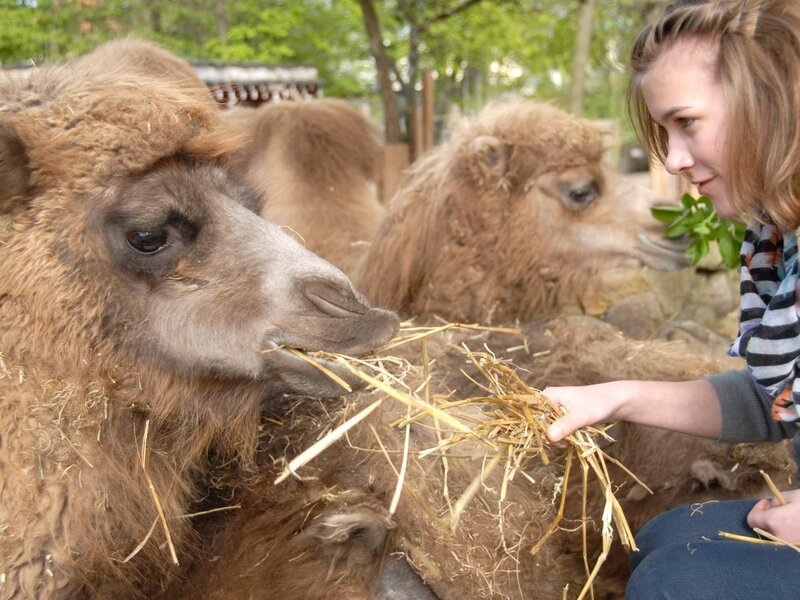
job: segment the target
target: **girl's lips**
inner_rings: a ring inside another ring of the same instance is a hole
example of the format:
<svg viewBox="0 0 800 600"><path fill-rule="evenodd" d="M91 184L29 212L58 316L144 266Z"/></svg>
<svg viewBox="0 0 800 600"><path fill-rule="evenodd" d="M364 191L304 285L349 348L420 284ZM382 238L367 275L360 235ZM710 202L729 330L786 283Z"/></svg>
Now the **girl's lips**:
<svg viewBox="0 0 800 600"><path fill-rule="evenodd" d="M709 186L716 178L715 176L704 181L697 183L698 192L702 195L707 195L706 191Z"/></svg>

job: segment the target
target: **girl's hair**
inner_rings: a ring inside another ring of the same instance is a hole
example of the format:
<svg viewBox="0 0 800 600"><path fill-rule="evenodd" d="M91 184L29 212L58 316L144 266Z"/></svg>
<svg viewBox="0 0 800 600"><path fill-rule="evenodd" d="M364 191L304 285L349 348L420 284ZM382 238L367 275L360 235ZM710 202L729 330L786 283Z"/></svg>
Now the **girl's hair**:
<svg viewBox="0 0 800 600"><path fill-rule="evenodd" d="M651 116L644 101L641 84L643 77L659 57L678 40L709 40L718 48L716 75L722 86L727 105L727 158L725 182L732 205L742 213L757 207L762 208L776 225L785 231L800 228L800 0L718 0L710 2L683 2L674 6L657 22L646 27L635 41L631 55L632 74L627 97L628 111L635 129L651 153L663 162L668 152L668 134Z"/></svg>

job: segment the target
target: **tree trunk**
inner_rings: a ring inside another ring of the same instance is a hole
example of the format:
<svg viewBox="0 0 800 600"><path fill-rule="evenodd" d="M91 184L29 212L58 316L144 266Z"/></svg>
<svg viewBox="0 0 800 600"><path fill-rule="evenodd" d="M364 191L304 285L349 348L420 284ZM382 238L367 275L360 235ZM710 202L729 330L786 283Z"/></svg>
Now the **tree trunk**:
<svg viewBox="0 0 800 600"><path fill-rule="evenodd" d="M592 27L592 22L595 0L581 0L580 5L579 19L572 68L572 79L570 93L570 110L574 115L582 116L584 112L585 78L587 67L589 63Z"/></svg>
<svg viewBox="0 0 800 600"><path fill-rule="evenodd" d="M151 29L154 33L159 34L163 33L161 10L160 4L151 0L149 0L146 4L148 8Z"/></svg>
<svg viewBox="0 0 800 600"><path fill-rule="evenodd" d="M220 39L224 44L228 33L229 26L225 0L214 0L214 13L217 25L217 32Z"/></svg>
<svg viewBox="0 0 800 600"><path fill-rule="evenodd" d="M385 135L387 144L403 142L396 97L392 85L390 74L390 65L384 50L379 21L373 0L358 0L362 10L363 21L368 35L370 45L370 49L375 61L382 96L384 111Z"/></svg>
<svg viewBox="0 0 800 600"><path fill-rule="evenodd" d="M418 76L419 57L420 31L417 18L417 6L418 2L411 2L405 16L409 26L408 75L408 85L406 91L406 102L408 113L412 114L416 106L416 87Z"/></svg>
<svg viewBox="0 0 800 600"><path fill-rule="evenodd" d="M409 27L408 73L407 78L408 84L405 91L406 109L410 121L411 161L416 160L421 153L424 146L422 139L421 115L417 101L417 84L419 68L419 55L420 33L418 18L420 9L424 8L419 0L413 0L407 3L405 17Z"/></svg>

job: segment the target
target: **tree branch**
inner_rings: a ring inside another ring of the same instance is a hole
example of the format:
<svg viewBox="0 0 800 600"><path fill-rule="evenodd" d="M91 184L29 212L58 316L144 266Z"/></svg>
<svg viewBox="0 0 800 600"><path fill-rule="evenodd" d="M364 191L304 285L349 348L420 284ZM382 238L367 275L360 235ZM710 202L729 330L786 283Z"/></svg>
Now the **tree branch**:
<svg viewBox="0 0 800 600"><path fill-rule="evenodd" d="M466 10L474 5L484 1L482 0L464 0L462 3L451 8L443 11L437 15L432 16L426 19L416 27L417 33L420 33L425 31L433 24L440 21L445 20L457 14Z"/></svg>

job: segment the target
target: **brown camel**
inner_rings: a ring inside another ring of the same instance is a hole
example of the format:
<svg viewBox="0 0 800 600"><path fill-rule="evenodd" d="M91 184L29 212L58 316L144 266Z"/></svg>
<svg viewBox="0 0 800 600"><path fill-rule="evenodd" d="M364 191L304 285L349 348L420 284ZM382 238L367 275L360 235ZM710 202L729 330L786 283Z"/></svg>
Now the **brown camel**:
<svg viewBox="0 0 800 600"><path fill-rule="evenodd" d="M180 567L189 564L199 541L187 516L208 495L208 483L225 464L235 463L244 470L252 468L262 407L287 393L321 398L341 395L343 388L284 346L362 353L391 339L399 322L394 314L371 308L343 274L258 215L260 197L230 174L229 158L239 147L206 94L175 58L145 42L127 41L108 44L74 63L36 70L28 81L0 85L0 339L0 598L149 598L165 586Z"/></svg>

